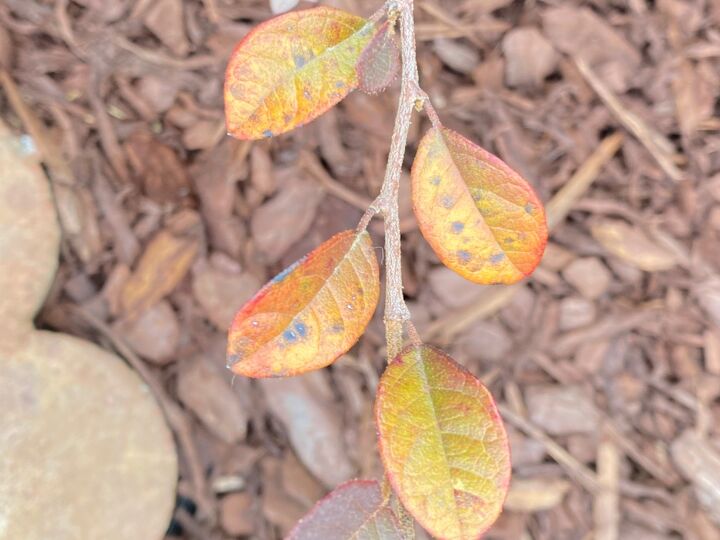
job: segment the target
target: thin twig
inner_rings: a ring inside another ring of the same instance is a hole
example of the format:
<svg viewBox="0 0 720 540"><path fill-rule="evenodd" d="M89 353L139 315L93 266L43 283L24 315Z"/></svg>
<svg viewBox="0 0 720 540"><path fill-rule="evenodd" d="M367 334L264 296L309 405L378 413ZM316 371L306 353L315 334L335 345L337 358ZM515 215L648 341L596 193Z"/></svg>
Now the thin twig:
<svg viewBox="0 0 720 540"><path fill-rule="evenodd" d="M401 240L398 195L402 168L413 109L418 99L424 99L424 95L419 94L418 73L415 47L413 9L413 0L400 0L386 3L387 12L399 12L402 67L402 75L401 90L384 181L379 195L367 210L357 229L363 230L375 213L382 213L385 223L385 247L386 297L384 318L386 327L387 355L389 359L394 357L401 351L403 342L403 327L410 318L410 314L403 297L401 262Z"/></svg>

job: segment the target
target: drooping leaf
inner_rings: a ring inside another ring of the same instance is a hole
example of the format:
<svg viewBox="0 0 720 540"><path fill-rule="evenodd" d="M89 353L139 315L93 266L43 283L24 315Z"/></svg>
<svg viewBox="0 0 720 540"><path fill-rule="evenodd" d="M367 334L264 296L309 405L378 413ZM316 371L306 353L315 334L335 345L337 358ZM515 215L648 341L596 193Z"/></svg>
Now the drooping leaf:
<svg viewBox="0 0 720 540"><path fill-rule="evenodd" d="M413 206L422 233L444 264L468 280L481 284L514 283L532 273L542 257L547 239L547 228L543 206L529 184L498 158L451 130L443 127L430 129L421 141L412 168L412 192Z"/></svg>
<svg viewBox="0 0 720 540"><path fill-rule="evenodd" d="M328 540L332 539L375 540L403 540L395 515L383 500L380 487L376 481L362 480L354 480L341 485L317 503L307 515L301 519L289 535L287 540Z"/></svg>
<svg viewBox="0 0 720 540"><path fill-rule="evenodd" d="M340 101L357 86L356 66L361 53L375 31L375 25L361 17L333 8L322 6L278 16L258 26L241 41L233 53L227 66L224 95L228 132L239 139L258 139L283 133L312 120Z"/></svg>
<svg viewBox="0 0 720 540"><path fill-rule="evenodd" d="M469 540L479 537L498 517L507 492L510 474L510 458L506 433L491 395L478 379L441 351L425 345L408 347L389 364L379 384L375 408L381 457L392 486L402 502L419 523L435 536L445 539Z"/></svg>
<svg viewBox="0 0 720 540"><path fill-rule="evenodd" d="M386 89L397 77L400 66L400 53L398 44L389 21L385 21L378 29L363 51L358 62L358 80L360 89L367 93L374 94Z"/></svg>
<svg viewBox="0 0 720 540"><path fill-rule="evenodd" d="M336 235L271 280L238 312L230 329L228 343L228 366L237 374L253 377L290 376L327 366L351 347L361 335L375 310L379 295L379 268L368 232L345 231Z"/></svg>

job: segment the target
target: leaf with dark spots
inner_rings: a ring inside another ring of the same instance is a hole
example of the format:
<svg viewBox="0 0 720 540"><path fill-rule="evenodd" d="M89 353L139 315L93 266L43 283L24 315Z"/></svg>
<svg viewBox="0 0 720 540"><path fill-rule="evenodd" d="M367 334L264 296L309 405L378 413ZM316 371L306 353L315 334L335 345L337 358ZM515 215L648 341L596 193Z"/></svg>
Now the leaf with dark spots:
<svg viewBox="0 0 720 540"><path fill-rule="evenodd" d="M240 139L258 139L271 137L288 131L314 119L344 98L358 83L356 66L363 50L375 32L375 25L361 17L330 7L320 7L287 13L271 19L255 28L238 44L227 66L224 92L227 129L230 134Z"/></svg>
<svg viewBox="0 0 720 540"><path fill-rule="evenodd" d="M444 264L465 278L480 284L513 283L529 275L535 268L542 257L547 239L547 228L543 206L529 184L499 159L455 132L444 127L430 129L420 143L412 169L412 191L413 207L422 233Z"/></svg>
<svg viewBox="0 0 720 540"><path fill-rule="evenodd" d="M451 540L477 539L497 519L507 492L510 476L510 456L506 433L492 397L480 380L438 349L422 345L407 348L389 364L379 384L375 408L381 458L391 484L403 504L422 526L435 536Z"/></svg>
<svg viewBox="0 0 720 540"><path fill-rule="evenodd" d="M237 374L253 377L266 377L295 375L327 366L353 346L363 332L375 310L379 295L379 268L368 232L345 231L336 235L271 280L238 312L230 328L227 354L228 366Z"/></svg>

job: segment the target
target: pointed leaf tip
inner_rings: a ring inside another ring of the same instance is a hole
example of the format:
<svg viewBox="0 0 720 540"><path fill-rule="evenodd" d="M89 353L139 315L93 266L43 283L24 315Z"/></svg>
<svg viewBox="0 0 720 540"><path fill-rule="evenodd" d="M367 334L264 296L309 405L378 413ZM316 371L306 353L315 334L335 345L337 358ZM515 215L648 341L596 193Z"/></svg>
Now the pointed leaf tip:
<svg viewBox="0 0 720 540"><path fill-rule="evenodd" d="M229 332L227 356L228 366L236 374L252 377L274 377L295 375L327 366L352 347L363 333L375 310L379 296L379 268L368 231L358 233L350 230L339 233L272 279L237 313Z"/></svg>
<svg viewBox="0 0 720 540"><path fill-rule="evenodd" d="M430 129L421 140L412 168L412 194L413 206L422 234L445 265L467 279L480 284L514 283L532 273L541 260L547 240L547 226L543 205L529 184L501 160L452 130L443 127Z"/></svg>
<svg viewBox="0 0 720 540"><path fill-rule="evenodd" d="M492 397L480 380L438 349L423 345L408 347L389 364L379 383L375 407L381 457L390 482L403 504L419 523L433 535L447 540L465 540L477 538L491 526L499 515L507 492L510 475L510 460L507 436Z"/></svg>

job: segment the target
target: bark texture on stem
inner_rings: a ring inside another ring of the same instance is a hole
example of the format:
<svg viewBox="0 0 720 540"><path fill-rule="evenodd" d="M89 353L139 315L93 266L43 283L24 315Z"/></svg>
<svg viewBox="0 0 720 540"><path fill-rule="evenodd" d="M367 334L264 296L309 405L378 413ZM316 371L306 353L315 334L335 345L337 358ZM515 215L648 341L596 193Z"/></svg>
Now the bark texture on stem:
<svg viewBox="0 0 720 540"><path fill-rule="evenodd" d="M410 124L413 110L418 94L418 72L416 58L413 13L413 0L400 0L388 4L389 10L399 10L402 66L402 76L400 97L383 186L380 194L370 209L383 213L385 221L385 261L386 281L384 321L385 320L388 359L392 359L400 352L403 342L403 326L411 317L404 300L403 293L401 265L401 242L398 199L399 186Z"/></svg>

